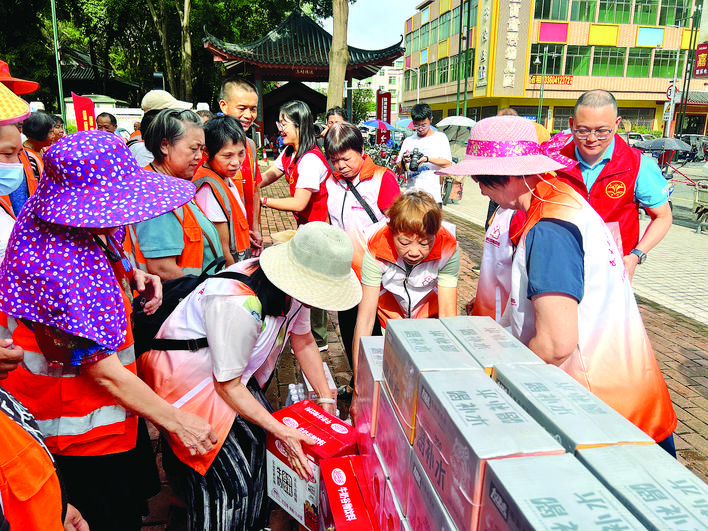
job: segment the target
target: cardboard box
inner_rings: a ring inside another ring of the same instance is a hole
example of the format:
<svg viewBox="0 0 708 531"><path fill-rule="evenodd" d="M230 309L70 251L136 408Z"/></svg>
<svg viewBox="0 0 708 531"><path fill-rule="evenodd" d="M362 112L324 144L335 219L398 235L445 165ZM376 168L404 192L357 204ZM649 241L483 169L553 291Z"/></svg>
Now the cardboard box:
<svg viewBox="0 0 708 531"><path fill-rule="evenodd" d="M321 463L321 469L322 477L320 489L320 502L319 531L378 531L378 526L367 502L368 496L368 491L359 455L325 459Z"/></svg>
<svg viewBox="0 0 708 531"><path fill-rule="evenodd" d="M359 355L354 394L356 399L356 409L351 414L358 431L364 431L369 428L371 437L375 437L376 419L378 408L378 399L380 383L383 379L383 362L384 340L383 336L367 336L360 339Z"/></svg>
<svg viewBox="0 0 708 531"><path fill-rule="evenodd" d="M359 353L359 359L354 394L356 407L349 410L356 430L357 445L361 455L373 455L373 440L376 428L376 418L378 413L379 387L383 378L382 365L384 340L382 336L361 337Z"/></svg>
<svg viewBox="0 0 708 531"><path fill-rule="evenodd" d="M384 492L386 483L388 479L388 473L379 449L373 445L371 454L365 455L361 455L361 462L367 486L368 486L370 498L366 500L373 513L378 524L380 520L384 499Z"/></svg>
<svg viewBox="0 0 708 531"><path fill-rule="evenodd" d="M493 379L540 424L570 452L574 453L577 449L618 444L654 444L653 439L593 394L560 368L553 365L504 365L496 365L493 372Z"/></svg>
<svg viewBox="0 0 708 531"><path fill-rule="evenodd" d="M466 348L469 353L485 370L490 375L495 364L506 363L541 365L546 363L505 329L491 318L486 316L456 316L439 319L441 323L452 332L453 336Z"/></svg>
<svg viewBox="0 0 708 531"><path fill-rule="evenodd" d="M356 450L355 436L353 428L309 401L305 400L273 413L274 418L284 424L295 428L317 441L313 446L303 445L303 450L310 463L314 477L310 482L301 479L290 467L282 443L272 435L268 434L266 459L267 467L267 483L268 495L299 522L311 530L316 530L318 523L320 460L332 457L355 454Z"/></svg>
<svg viewBox="0 0 708 531"><path fill-rule="evenodd" d="M386 481L382 509L378 523L381 531L404 531L409 528L404 512L402 504L405 504L406 500L401 501L395 495L390 481Z"/></svg>
<svg viewBox="0 0 708 531"><path fill-rule="evenodd" d="M708 530L708 485L657 445L624 445L578 450L577 457L600 482L611 492L649 529L657 531L671 530Z"/></svg>
<svg viewBox="0 0 708 531"><path fill-rule="evenodd" d="M411 453L409 467L410 474L406 505L406 519L412 531L458 531L456 527L431 483L415 453Z"/></svg>
<svg viewBox="0 0 708 531"><path fill-rule="evenodd" d="M424 372L437 371L457 371L463 369L476 369L481 371L481 367L453 337L451 333L436 319L397 319L388 321L386 330L383 363L384 380L391 397L401 424L410 442L414 441L415 415L419 375Z"/></svg>
<svg viewBox="0 0 708 531"><path fill-rule="evenodd" d="M407 465L412 448L399 422L391 400L385 387L381 387L378 419L377 436L375 440L375 446L379 449L383 464L388 472L395 493L399 500L405 501L408 487L408 476ZM402 504L405 513L405 503Z"/></svg>
<svg viewBox="0 0 708 531"><path fill-rule="evenodd" d="M479 530L509 531L546 530L550 531L565 530L595 530L599 531L644 529L638 520L594 477L570 454L528 457L490 461L487 466L479 525Z"/></svg>
<svg viewBox="0 0 708 531"><path fill-rule="evenodd" d="M303 372L301 372L300 375L306 391L306 399L315 402L320 398L316 392ZM325 375L329 388L331 392L331 398L337 398L337 387L332 376L330 369L326 362L323 362L323 366Z"/></svg>
<svg viewBox="0 0 708 531"><path fill-rule="evenodd" d="M418 405L416 435L414 450L433 485L459 530L476 530L486 463L493 460L527 455L562 454L564 449L482 371L426 372L421 376Z"/></svg>

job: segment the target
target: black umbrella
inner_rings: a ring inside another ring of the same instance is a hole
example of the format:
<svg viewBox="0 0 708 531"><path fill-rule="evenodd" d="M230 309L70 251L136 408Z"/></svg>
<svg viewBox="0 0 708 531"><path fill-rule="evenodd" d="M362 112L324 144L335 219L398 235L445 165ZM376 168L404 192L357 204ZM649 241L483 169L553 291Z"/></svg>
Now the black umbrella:
<svg viewBox="0 0 708 531"><path fill-rule="evenodd" d="M691 151L692 146L683 141L675 138L665 137L649 140L641 141L634 144L634 147L642 150L651 151Z"/></svg>

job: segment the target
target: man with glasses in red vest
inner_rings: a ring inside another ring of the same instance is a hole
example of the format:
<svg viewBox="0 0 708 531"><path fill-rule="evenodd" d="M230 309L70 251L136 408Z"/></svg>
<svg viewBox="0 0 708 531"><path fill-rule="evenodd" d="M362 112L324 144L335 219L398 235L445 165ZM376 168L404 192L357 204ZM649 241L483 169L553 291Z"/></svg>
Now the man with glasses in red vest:
<svg viewBox="0 0 708 531"><path fill-rule="evenodd" d="M662 240L672 225L672 215L668 199L671 187L652 158L642 156L639 150L629 147L625 141L616 134L621 118L618 114L617 102L611 93L599 89L586 92L576 102L573 115L569 120L573 140L560 153L579 162L573 169L559 171L557 175L570 183L593 207L606 223L617 222L621 233L623 257L626 273L631 281L637 265L645 261L650 250ZM640 205L652 219L640 239L639 212Z"/></svg>

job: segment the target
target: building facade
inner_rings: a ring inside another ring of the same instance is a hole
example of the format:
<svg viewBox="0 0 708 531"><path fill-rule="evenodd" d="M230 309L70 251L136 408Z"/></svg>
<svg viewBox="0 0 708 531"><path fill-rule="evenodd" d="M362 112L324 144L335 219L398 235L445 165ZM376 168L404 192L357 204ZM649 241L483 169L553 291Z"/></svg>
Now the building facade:
<svg viewBox="0 0 708 531"><path fill-rule="evenodd" d="M680 88L691 35L691 15L702 6L703 0L470 0L425 0L416 7L416 11L405 23L404 89L402 115L418 100L431 104L436 120L459 113L477 119L495 115L501 108L512 107L521 115L538 120L551 131L566 129L576 99L587 90L601 88L611 91L618 100L621 116L636 126L663 131L664 106L676 72ZM684 128L685 133L706 134L706 105L689 103ZM691 81L689 94L706 91L708 84L704 78ZM543 107L539 118L537 109L543 86ZM704 99L689 97L689 102Z"/></svg>

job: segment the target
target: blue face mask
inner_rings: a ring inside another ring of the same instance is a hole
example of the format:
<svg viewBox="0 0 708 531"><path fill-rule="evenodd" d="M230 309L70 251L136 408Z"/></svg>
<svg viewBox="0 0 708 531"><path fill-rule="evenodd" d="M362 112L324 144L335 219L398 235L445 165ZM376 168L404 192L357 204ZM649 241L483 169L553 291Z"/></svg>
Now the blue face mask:
<svg viewBox="0 0 708 531"><path fill-rule="evenodd" d="M24 169L22 163L0 163L0 195L6 195L14 191L22 184L24 177Z"/></svg>

